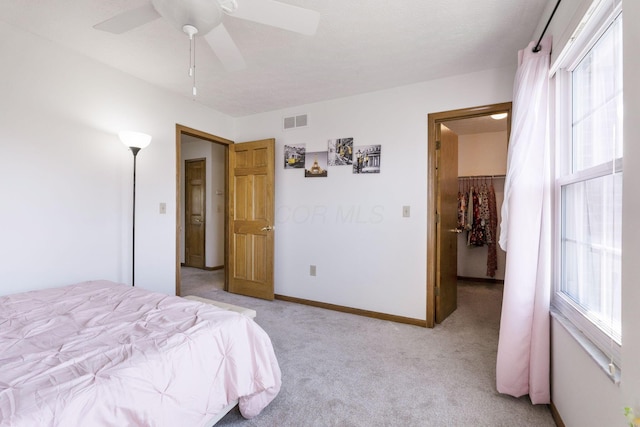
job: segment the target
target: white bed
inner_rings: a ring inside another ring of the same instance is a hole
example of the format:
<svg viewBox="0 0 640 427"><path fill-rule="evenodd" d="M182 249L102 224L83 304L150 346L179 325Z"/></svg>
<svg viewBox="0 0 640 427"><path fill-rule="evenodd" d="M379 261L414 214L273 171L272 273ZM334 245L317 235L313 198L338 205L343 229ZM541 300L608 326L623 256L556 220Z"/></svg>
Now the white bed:
<svg viewBox="0 0 640 427"><path fill-rule="evenodd" d="M105 281L97 281L0 297L0 426L128 426L204 426L219 418L237 401L242 415L247 418L255 417L276 397L281 385L280 370L268 335L249 317L207 304Z"/></svg>

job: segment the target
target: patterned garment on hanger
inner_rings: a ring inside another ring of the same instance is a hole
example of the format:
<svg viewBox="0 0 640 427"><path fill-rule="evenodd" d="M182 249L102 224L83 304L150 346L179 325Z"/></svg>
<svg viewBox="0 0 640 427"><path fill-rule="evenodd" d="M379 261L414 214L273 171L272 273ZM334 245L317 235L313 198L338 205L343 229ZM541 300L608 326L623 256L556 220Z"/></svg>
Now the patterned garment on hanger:
<svg viewBox="0 0 640 427"><path fill-rule="evenodd" d="M458 210L457 215L458 213L457 228L459 230L465 230L466 226L466 203L467 205L466 196L464 191L458 191Z"/></svg>
<svg viewBox="0 0 640 427"><path fill-rule="evenodd" d="M488 229L489 229L492 236L497 236L497 205L493 183L491 183L489 190L489 208L490 216ZM487 264L487 276L491 277L495 277L495 273L498 267L497 252L497 239L493 239L488 245Z"/></svg>
<svg viewBox="0 0 640 427"><path fill-rule="evenodd" d="M489 226L490 220L490 214L489 197L488 190L486 184L483 184L480 189L479 194L480 212L480 216L481 224L484 230L484 244L492 243L492 237L493 235Z"/></svg>
<svg viewBox="0 0 640 427"><path fill-rule="evenodd" d="M486 238L484 222L481 217L480 213L481 209L481 200L480 195L477 189L473 189L472 195L473 205L472 213L473 221L471 230L469 233L468 244L474 246L482 246L485 244Z"/></svg>

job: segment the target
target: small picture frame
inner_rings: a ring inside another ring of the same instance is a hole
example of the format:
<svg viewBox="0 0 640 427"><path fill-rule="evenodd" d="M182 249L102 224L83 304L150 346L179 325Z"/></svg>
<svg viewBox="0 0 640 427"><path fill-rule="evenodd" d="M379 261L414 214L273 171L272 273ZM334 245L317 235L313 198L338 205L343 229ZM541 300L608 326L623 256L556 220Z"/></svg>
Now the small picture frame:
<svg viewBox="0 0 640 427"><path fill-rule="evenodd" d="M327 177L327 172L328 154L326 150L321 152L312 152L306 153L305 160L305 177L309 178L316 177Z"/></svg>
<svg viewBox="0 0 640 427"><path fill-rule="evenodd" d="M284 169L299 169L304 168L305 164L306 144L298 144L296 145L284 145Z"/></svg>
<svg viewBox="0 0 640 427"><path fill-rule="evenodd" d="M381 145L369 145L367 146L362 146L354 147L353 173L356 174L380 173Z"/></svg>
<svg viewBox="0 0 640 427"><path fill-rule="evenodd" d="M353 145L354 141L353 138L341 138L337 139L330 139L328 142L328 165L333 166L352 165L353 161Z"/></svg>

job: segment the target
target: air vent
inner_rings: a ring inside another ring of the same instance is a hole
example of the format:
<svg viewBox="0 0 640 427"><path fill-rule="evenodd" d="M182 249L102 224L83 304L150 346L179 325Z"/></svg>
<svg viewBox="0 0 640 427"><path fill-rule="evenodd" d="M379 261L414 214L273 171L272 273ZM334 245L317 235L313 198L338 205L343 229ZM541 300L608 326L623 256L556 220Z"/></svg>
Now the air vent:
<svg viewBox="0 0 640 427"><path fill-rule="evenodd" d="M283 129L288 130L301 127L305 127L308 125L308 121L307 114L292 116L288 117L284 117L283 122Z"/></svg>

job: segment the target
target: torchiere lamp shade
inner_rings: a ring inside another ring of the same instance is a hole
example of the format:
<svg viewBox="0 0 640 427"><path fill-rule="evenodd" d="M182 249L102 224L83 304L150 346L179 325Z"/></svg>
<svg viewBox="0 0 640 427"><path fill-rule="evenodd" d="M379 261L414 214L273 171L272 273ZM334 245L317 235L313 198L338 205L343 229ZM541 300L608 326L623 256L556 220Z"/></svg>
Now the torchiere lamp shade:
<svg viewBox="0 0 640 427"><path fill-rule="evenodd" d="M143 149L149 145L152 138L151 136L140 132L130 131L122 131L118 134L120 139L124 145L130 148L134 147L139 149Z"/></svg>

